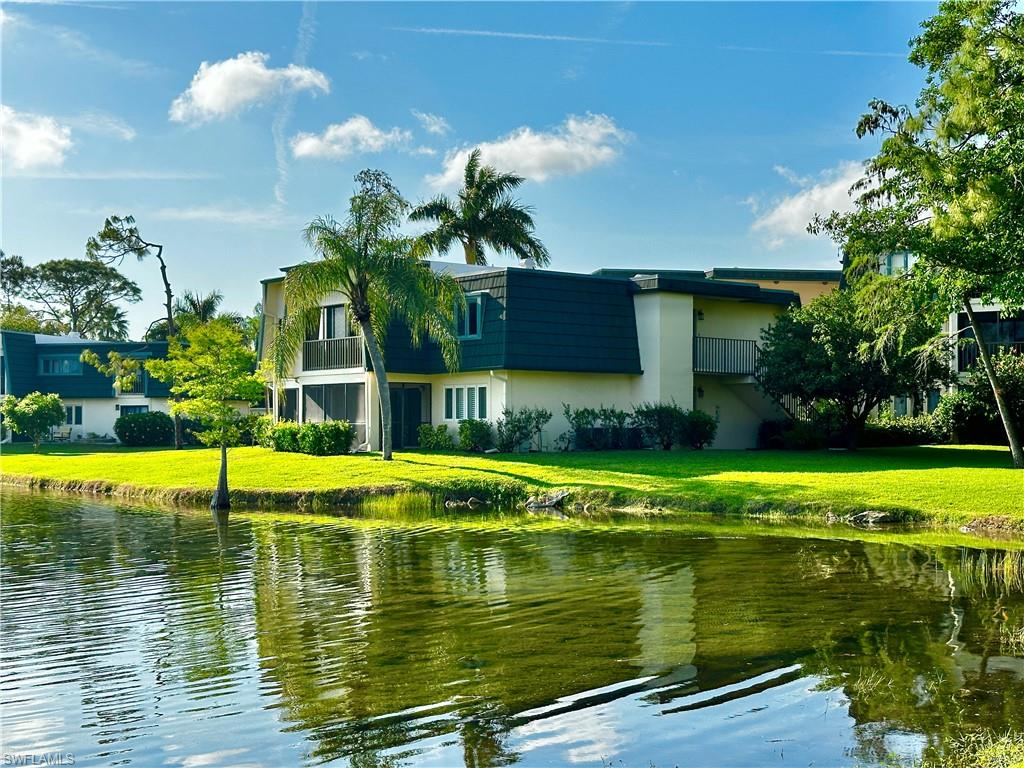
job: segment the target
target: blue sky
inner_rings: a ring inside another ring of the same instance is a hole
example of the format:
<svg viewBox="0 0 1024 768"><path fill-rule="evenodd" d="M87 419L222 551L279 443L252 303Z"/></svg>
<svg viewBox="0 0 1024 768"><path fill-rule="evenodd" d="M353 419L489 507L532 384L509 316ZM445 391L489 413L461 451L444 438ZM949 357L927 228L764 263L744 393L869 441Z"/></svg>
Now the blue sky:
<svg viewBox="0 0 1024 768"><path fill-rule="evenodd" d="M835 267L835 247L802 232L810 214L846 205L846 189L875 145L857 140L852 129L871 97L911 103L922 83L921 73L906 61L907 42L936 7L932 3L438 4L163 3L121 4L98 2L82 5L4 3L2 32L3 176L1 247L32 262L83 256L85 241L108 213L133 213L147 238L164 243L175 291L221 289L232 309L247 310L259 299L259 279L308 256L299 237L304 222L321 213L343 214L354 174L364 167L384 168L413 202L448 188L469 148L480 145L487 160L529 177L519 196L531 206L556 270L589 271L604 266L703 268L714 266ZM129 309L135 335L161 312L156 265L132 263L123 269L144 288L145 302Z"/></svg>

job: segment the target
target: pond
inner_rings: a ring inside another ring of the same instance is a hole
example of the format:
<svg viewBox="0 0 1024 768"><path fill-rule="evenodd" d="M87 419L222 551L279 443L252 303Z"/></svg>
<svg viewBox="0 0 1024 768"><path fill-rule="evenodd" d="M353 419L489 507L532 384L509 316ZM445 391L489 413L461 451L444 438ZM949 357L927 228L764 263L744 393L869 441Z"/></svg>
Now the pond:
<svg viewBox="0 0 1024 768"><path fill-rule="evenodd" d="M976 728L1024 730L1024 566L1020 551L830 539L827 532L793 537L759 527L634 525L625 528L498 518L458 523L394 515L387 520L237 514L218 525L209 515L3 490L0 739L5 754L72 753L76 765L279 766L328 763L358 766L622 765L641 766L878 765L939 750L950 736Z"/></svg>

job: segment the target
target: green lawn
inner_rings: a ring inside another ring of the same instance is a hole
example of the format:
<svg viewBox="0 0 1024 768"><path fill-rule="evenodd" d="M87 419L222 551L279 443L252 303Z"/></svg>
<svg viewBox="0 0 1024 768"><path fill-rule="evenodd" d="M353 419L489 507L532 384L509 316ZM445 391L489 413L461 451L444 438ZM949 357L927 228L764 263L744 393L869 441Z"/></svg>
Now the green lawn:
<svg viewBox="0 0 1024 768"><path fill-rule="evenodd" d="M906 509L923 517L952 522L999 515L1024 524L1024 472L1011 470L1006 449L975 447L920 447L842 452L749 452L745 451L556 453L519 455L478 455L402 452L389 464L374 456L317 457L276 453L260 448L231 449L229 481L233 492L361 492L379 488L418 490L571 488L605 495L620 504L649 498L676 509L708 509L726 511L789 509L805 505L815 510ZM5 447L0 460L0 472L7 476L66 483L94 481L149 489L204 490L214 487L218 465L217 450L130 449L92 446L46 446L36 455L27 446Z"/></svg>

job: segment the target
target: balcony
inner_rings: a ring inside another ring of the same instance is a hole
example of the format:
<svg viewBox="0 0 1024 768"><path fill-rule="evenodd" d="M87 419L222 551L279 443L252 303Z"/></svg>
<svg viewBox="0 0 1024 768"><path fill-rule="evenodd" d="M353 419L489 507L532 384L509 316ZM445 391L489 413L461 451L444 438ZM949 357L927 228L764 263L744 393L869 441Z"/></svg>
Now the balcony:
<svg viewBox="0 0 1024 768"><path fill-rule="evenodd" d="M699 374L707 374L753 376L756 372L758 352L757 344L754 340L708 337L694 337L693 371Z"/></svg>
<svg viewBox="0 0 1024 768"><path fill-rule="evenodd" d="M958 348L958 371L963 372L973 367L980 357L980 351L976 342ZM1016 341L1012 342L994 342L986 344L990 355L1005 354L1013 354L1024 355L1024 341Z"/></svg>
<svg viewBox="0 0 1024 768"><path fill-rule="evenodd" d="M364 353L364 348L361 336L351 336L331 339L304 341L302 355L302 368L304 372L325 370L365 368Z"/></svg>

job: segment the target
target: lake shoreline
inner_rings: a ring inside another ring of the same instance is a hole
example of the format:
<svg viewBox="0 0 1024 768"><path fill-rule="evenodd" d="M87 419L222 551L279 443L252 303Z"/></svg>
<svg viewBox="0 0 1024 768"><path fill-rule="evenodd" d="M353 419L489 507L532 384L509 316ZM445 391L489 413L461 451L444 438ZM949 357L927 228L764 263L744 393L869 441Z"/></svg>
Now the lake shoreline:
<svg viewBox="0 0 1024 768"><path fill-rule="evenodd" d="M823 527L842 525L854 530L886 531L910 524L934 530L974 534L989 540L1024 541L1024 523L1008 516L990 515L961 524L908 509L885 508L883 522L860 526L849 519L857 514L879 512L878 507L811 501L782 502L751 498L739 505L715 497L675 499L648 495L626 494L569 486L559 489L525 487L518 493L501 492L499 500L489 497L488 488L461 487L454 490L442 482L431 488L428 483L414 488L400 484L309 490L230 489L232 511L243 513L295 513L301 515L347 514L372 509L377 504L399 506L414 498L419 505L436 510L439 521L454 512L470 517L475 512L527 513L526 499L564 489L568 494L563 505L549 510L535 509L536 514L550 514L581 521L611 516L639 521L680 520L714 517L767 522L784 522ZM197 510L208 508L213 489L152 487L104 480L75 480L0 473L0 487L45 491L64 495L95 497L156 504L181 509Z"/></svg>

